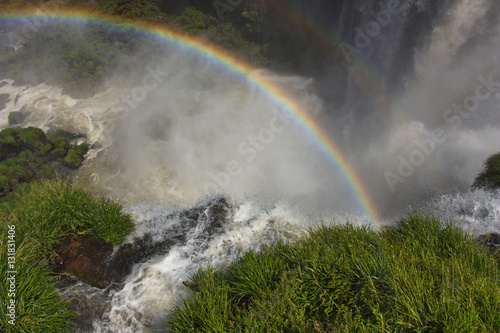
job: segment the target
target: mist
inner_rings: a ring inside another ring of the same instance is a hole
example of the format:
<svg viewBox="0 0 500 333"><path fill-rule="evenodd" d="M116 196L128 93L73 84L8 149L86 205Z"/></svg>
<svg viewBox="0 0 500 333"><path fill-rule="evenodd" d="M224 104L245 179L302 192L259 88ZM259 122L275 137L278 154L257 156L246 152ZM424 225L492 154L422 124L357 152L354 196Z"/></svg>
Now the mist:
<svg viewBox="0 0 500 333"><path fill-rule="evenodd" d="M376 53L382 48L368 49L374 71L381 73L381 83L395 74L376 61L387 53L402 54L401 48L411 48L405 52L411 55L412 69L400 72L400 88L384 93L360 84L354 67L350 72L352 84L327 82L320 77L291 76L256 70L254 75L263 75L283 88L322 124L347 155L351 164L359 174L382 214L400 213L419 206L439 195L469 188L486 158L498 150L497 143L500 136L498 125L499 50L500 44L497 17L490 12L498 12L498 5L492 1L459 1L450 6L442 6L433 30L426 37L400 36L426 41L416 45L391 44L383 54ZM134 76L142 79L154 69L161 73L161 83L142 97L135 86L123 88L118 102L112 107L126 111L127 115L115 128L113 136L114 147L108 153L115 166L108 172L115 177L101 176L99 180L121 196L181 204L191 204L209 194L226 194L234 198L259 197L265 201L287 201L311 212L340 211L359 211L349 185L343 180L345 176L333 167L305 133L298 120L290 118L257 87L199 56L187 56L173 52ZM322 97L321 90L345 90L346 100L335 104ZM398 31L408 21L394 19L388 31ZM361 27L373 21L373 17L366 17L358 23ZM428 8L423 5L416 15Z"/></svg>
<svg viewBox="0 0 500 333"><path fill-rule="evenodd" d="M267 202L286 201L311 211L321 208L355 209L352 195L341 174L332 173L332 167L311 138L306 136L303 125L286 110L268 97L263 90L250 80L245 80L224 68L199 56L187 56L174 53L159 61L148 65L144 75L155 88L147 90L140 86L131 86L113 90L114 102L108 111L120 115L121 120L115 123L111 136L113 145L83 167L80 175L99 174L99 185L113 190L114 195L133 202L144 200L183 205L193 204L209 195L226 195L236 199L254 198ZM257 69L252 75L264 77L285 89L298 100L303 108L319 121L326 116L323 102L313 93L312 80L296 76L282 76ZM158 73L159 83L155 85L151 73Z"/></svg>
<svg viewBox="0 0 500 333"><path fill-rule="evenodd" d="M2 126L6 125L8 112L22 109L33 111L22 126L36 126L46 129L62 129L86 135L91 148L84 165L76 175L95 185L100 191L129 203L143 201L189 206L211 195L226 195L237 200L251 198L267 203L286 202L316 216L331 213L363 213L344 174L331 163L305 130L301 121L270 99L262 89L253 82L202 56L170 45L156 45L163 50L153 57L131 53L117 68L100 91L91 98L71 98L58 88L43 84L37 87L20 87L11 82L0 89L12 97L1 114ZM435 2L419 1L401 6L400 11L388 12L388 1L368 3L363 1L344 4L335 11L338 18L328 26L348 52L315 65L308 62L284 73L256 68L250 76L262 76L284 90L325 129L347 157L350 164L360 177L382 216L390 216L423 205L442 194L468 190L485 159L498 150L499 128L498 114L500 70L499 4L492 0L473 1Z"/></svg>

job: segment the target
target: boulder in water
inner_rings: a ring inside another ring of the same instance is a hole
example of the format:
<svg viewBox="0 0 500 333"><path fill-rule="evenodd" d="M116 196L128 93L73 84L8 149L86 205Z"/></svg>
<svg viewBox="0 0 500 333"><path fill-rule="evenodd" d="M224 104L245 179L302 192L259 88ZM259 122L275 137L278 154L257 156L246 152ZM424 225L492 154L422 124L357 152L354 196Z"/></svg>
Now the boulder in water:
<svg viewBox="0 0 500 333"><path fill-rule="evenodd" d="M18 111L12 111L11 113L10 111L8 118L8 122L10 126L14 126L22 124L26 119L29 115L29 113Z"/></svg>
<svg viewBox="0 0 500 333"><path fill-rule="evenodd" d="M486 248L495 258L496 259L499 266L500 268L500 234L494 233L490 233L492 234L481 235L478 239L480 244Z"/></svg>
<svg viewBox="0 0 500 333"><path fill-rule="evenodd" d="M113 253L113 245L99 238L89 235L77 235L71 234L62 241L56 251L57 262L53 270L58 273L70 273L82 281L102 289L115 279L106 272L106 259Z"/></svg>
<svg viewBox="0 0 500 333"><path fill-rule="evenodd" d="M3 110L5 107L10 97L10 95L6 94L0 94L0 110Z"/></svg>

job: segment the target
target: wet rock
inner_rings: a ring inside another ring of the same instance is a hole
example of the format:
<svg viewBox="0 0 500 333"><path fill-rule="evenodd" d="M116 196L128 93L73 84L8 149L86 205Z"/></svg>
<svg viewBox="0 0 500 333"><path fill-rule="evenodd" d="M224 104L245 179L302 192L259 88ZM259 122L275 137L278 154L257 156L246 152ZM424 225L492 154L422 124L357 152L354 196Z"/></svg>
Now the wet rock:
<svg viewBox="0 0 500 333"><path fill-rule="evenodd" d="M80 139L84 139L88 137L84 134L80 133L74 133L61 129L52 129L47 131L47 136L52 137L62 137L71 142Z"/></svg>
<svg viewBox="0 0 500 333"><path fill-rule="evenodd" d="M57 273L69 273L75 276L80 280L98 288L105 288L114 282L121 283L132 271L134 265L145 262L154 257L167 254L174 245L184 244L187 240L186 235L196 230L199 235L200 249L204 246L211 237L221 232L228 219L228 204L224 198L216 198L205 203L190 209L178 211L164 217L166 219L172 219L181 221L177 225L165 231L164 235L148 233L140 237L135 238L133 242L120 245L114 252L111 244L90 235L71 235L65 238L57 249L57 255L51 259L50 267Z"/></svg>
<svg viewBox="0 0 500 333"><path fill-rule="evenodd" d="M485 247L495 258L496 259L499 266L500 268L500 234L495 233L491 233L491 234L482 235L478 237L479 244Z"/></svg>
<svg viewBox="0 0 500 333"><path fill-rule="evenodd" d="M10 185L13 189L21 183L29 182L35 179L51 178L57 176L64 179L71 176L72 172L76 169L80 167L88 150L87 144L80 144L72 147L65 137L54 137L46 136L44 132L40 129L33 127L22 128L18 127L12 127L4 130L0 131L0 186L3 186L0 191L7 193L11 191L5 190L5 185Z"/></svg>
<svg viewBox="0 0 500 333"><path fill-rule="evenodd" d="M65 267L64 260L60 256L56 254L49 258L49 267L52 271L56 273L60 273L64 272Z"/></svg>
<svg viewBox="0 0 500 333"><path fill-rule="evenodd" d="M112 244L91 235L74 235L72 234L64 239L60 244L56 250L57 265L52 265L54 271L58 273L70 273L82 281L96 287L101 288L105 287L114 280L112 276L110 276L106 270L106 259L112 254L113 250Z"/></svg>
<svg viewBox="0 0 500 333"><path fill-rule="evenodd" d="M80 155L76 149L72 149L68 151L67 155L63 158L62 163L66 166L72 169L78 169L81 165L84 159L82 155Z"/></svg>
<svg viewBox="0 0 500 333"><path fill-rule="evenodd" d="M27 118L29 115L30 114L26 112L16 111L12 111L14 112L10 112L8 118L8 122L10 126L14 126L22 124Z"/></svg>
<svg viewBox="0 0 500 333"><path fill-rule="evenodd" d="M0 94L0 110L3 110L5 107L10 97L10 95L8 94Z"/></svg>
<svg viewBox="0 0 500 333"><path fill-rule="evenodd" d="M115 282L120 282L127 276L130 274L135 264L142 263L155 256L167 253L175 245L180 243L182 239L178 237L173 237L162 241L156 242L153 241L153 237L149 234L148 234L141 238L136 238L133 243L128 243L120 246L116 252L106 265L106 269Z"/></svg>
<svg viewBox="0 0 500 333"><path fill-rule="evenodd" d="M495 251L496 249L500 249L500 234L492 233L491 234L483 235L479 236L479 240L482 245L491 250Z"/></svg>
<svg viewBox="0 0 500 333"><path fill-rule="evenodd" d="M187 240L186 236L194 230L198 230L200 242L199 248L203 248L212 236L220 233L228 220L228 215L229 211L227 201L223 198L215 198L210 201L190 209L178 211L164 217L167 220L171 219L180 221L180 223L174 226L162 235L155 235L148 233L139 238L135 238L132 242L121 245L115 252L108 265L109 273L119 282L131 272L134 265L139 263L143 263L156 256L162 256L168 253L173 246L180 244L184 244Z"/></svg>

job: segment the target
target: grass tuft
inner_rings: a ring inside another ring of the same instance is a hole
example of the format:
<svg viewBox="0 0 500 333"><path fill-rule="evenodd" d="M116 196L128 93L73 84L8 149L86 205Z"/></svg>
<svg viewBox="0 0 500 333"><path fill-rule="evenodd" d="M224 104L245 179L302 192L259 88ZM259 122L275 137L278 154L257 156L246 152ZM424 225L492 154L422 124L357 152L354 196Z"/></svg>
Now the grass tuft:
<svg viewBox="0 0 500 333"><path fill-rule="evenodd" d="M59 180L45 180L25 184L0 204L0 248L7 249L9 238L9 226L15 226L15 249L16 288L15 292L16 310L15 325L9 324L5 312L12 295L9 295L7 279L12 268L8 266L8 253L2 249L0 256L0 279L2 283L0 287L0 323L5 332L66 332L72 316L67 303L61 300L55 288L56 278L50 275L46 260L52 255L57 244L69 233L90 233L114 244L120 243L133 227L133 223L129 215L122 212L120 204L93 197L88 190L82 187L68 184Z"/></svg>
<svg viewBox="0 0 500 333"><path fill-rule="evenodd" d="M500 273L494 259L469 236L460 229L432 217L414 214L399 221L397 225L379 233L351 225L320 226L310 231L308 236L291 243L279 242L258 252L250 251L225 269L203 268L191 277L193 282L202 284L202 292L193 292L174 308L166 328L176 332L447 332L494 332L500 330Z"/></svg>

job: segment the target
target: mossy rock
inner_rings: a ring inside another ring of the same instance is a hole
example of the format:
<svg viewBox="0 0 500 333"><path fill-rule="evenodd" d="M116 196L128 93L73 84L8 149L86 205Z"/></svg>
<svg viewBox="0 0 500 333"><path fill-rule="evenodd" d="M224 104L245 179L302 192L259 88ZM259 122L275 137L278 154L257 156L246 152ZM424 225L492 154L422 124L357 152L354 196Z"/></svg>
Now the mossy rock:
<svg viewBox="0 0 500 333"><path fill-rule="evenodd" d="M7 177L3 175L1 175L0 178L0 186L2 186L2 187L8 184L9 181Z"/></svg>
<svg viewBox="0 0 500 333"><path fill-rule="evenodd" d="M64 178L70 175L72 169L77 169L83 162L83 156L88 150L88 145L82 144L76 146L72 148L66 138L62 136L55 136L48 138L42 130L34 127L22 128L9 128L0 132L0 176L2 176L2 185L0 185L0 192L4 195L9 193L23 183L29 182L35 179L52 178L58 176Z"/></svg>
<svg viewBox="0 0 500 333"><path fill-rule="evenodd" d="M67 154L62 161L63 164L73 169L76 169L80 167L83 161L83 157L79 154L77 149L70 149Z"/></svg>
<svg viewBox="0 0 500 333"><path fill-rule="evenodd" d="M44 133L41 129L33 127L28 127L20 130L19 135L22 142L29 145L33 145L42 140L45 141L47 140Z"/></svg>
<svg viewBox="0 0 500 333"><path fill-rule="evenodd" d="M45 134L41 129L33 127L29 127L20 130L19 136L22 142L25 146L33 149L36 153L40 155L44 155L48 153L53 147L52 145L45 135Z"/></svg>
<svg viewBox="0 0 500 333"><path fill-rule="evenodd" d="M50 164L44 164L46 165L42 165L38 171L37 179L38 178L52 178L56 176L56 173L53 166Z"/></svg>
<svg viewBox="0 0 500 333"><path fill-rule="evenodd" d="M14 157L9 159L4 163L9 167L14 167L18 165L25 167L28 165L28 161L26 159L19 157Z"/></svg>
<svg viewBox="0 0 500 333"><path fill-rule="evenodd" d="M41 155L45 155L54 147L49 143L45 143L47 144L42 144L38 145L35 149L35 152L39 153Z"/></svg>
<svg viewBox="0 0 500 333"><path fill-rule="evenodd" d="M3 144L14 145L18 142L16 138L18 137L19 133L19 129L15 128L9 128L2 130L0 133L0 144Z"/></svg>
<svg viewBox="0 0 500 333"><path fill-rule="evenodd" d="M24 167L20 165L16 165L18 166L14 166L14 170L15 174L19 177L20 180L27 181L29 177L30 174L31 176L31 172Z"/></svg>
<svg viewBox="0 0 500 333"><path fill-rule="evenodd" d="M68 141L65 137L61 136L56 136L58 137L53 137L49 139L52 144L57 148L61 149L66 150L66 151L70 149L70 145Z"/></svg>
<svg viewBox="0 0 500 333"><path fill-rule="evenodd" d="M68 151L62 148L56 148L49 153L51 161L52 160L56 160L64 158L67 154Z"/></svg>
<svg viewBox="0 0 500 333"><path fill-rule="evenodd" d="M3 176L7 175L10 169L6 165L2 164L0 164L0 175L5 175Z"/></svg>
<svg viewBox="0 0 500 333"><path fill-rule="evenodd" d="M20 153L19 153L18 157L24 159L29 162L31 162L35 160L35 156L31 150L25 149L27 150L24 150Z"/></svg>
<svg viewBox="0 0 500 333"><path fill-rule="evenodd" d="M74 148L79 155L83 156L88 152L89 148L90 147L86 144L81 144L74 147Z"/></svg>

